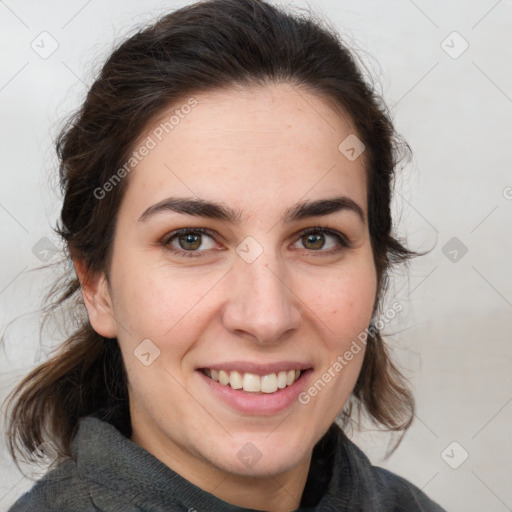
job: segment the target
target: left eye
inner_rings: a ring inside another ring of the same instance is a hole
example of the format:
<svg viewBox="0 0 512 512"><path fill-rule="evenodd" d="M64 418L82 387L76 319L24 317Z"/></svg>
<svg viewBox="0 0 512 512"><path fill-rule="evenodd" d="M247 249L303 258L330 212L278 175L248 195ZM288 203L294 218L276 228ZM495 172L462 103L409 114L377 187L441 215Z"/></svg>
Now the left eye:
<svg viewBox="0 0 512 512"><path fill-rule="evenodd" d="M340 233L329 229L318 227L313 228L309 228L301 232L299 240L306 248L315 252L328 253L338 252L344 248L350 247L348 240ZM331 243L325 241L331 239Z"/></svg>
<svg viewBox="0 0 512 512"><path fill-rule="evenodd" d="M181 253L185 256L193 256L189 253L198 252L203 252L198 250L203 244L203 237L209 238L212 242L202 249L210 249L214 248L215 244L214 240L204 229L200 228L191 229L187 228L174 232L167 240L164 245L169 247L173 252ZM172 243L176 240L179 245L178 247Z"/></svg>

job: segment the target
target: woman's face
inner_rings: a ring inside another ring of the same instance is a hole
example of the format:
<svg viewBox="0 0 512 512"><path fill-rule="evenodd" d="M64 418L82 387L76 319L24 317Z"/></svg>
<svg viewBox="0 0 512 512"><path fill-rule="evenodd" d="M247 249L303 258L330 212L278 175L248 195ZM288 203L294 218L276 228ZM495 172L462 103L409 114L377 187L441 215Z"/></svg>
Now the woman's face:
<svg viewBox="0 0 512 512"><path fill-rule="evenodd" d="M190 109L177 104L156 120L134 148L141 159L128 176L129 183L118 214L109 279L110 287L98 286L95 304L87 302L91 324L102 335L118 339L127 369L134 441L183 475L196 482L224 473L257 476L281 474L309 459L313 447L338 415L353 389L361 367L364 349L340 366L335 364L369 323L376 292L376 278L367 222L366 182L362 156L346 148L355 133L346 120L312 94L283 84L260 88L233 89L195 95ZM305 235L303 230L323 226ZM294 370L302 371L297 381ZM173 114L174 120L162 128ZM190 232L174 235L185 228Z"/></svg>

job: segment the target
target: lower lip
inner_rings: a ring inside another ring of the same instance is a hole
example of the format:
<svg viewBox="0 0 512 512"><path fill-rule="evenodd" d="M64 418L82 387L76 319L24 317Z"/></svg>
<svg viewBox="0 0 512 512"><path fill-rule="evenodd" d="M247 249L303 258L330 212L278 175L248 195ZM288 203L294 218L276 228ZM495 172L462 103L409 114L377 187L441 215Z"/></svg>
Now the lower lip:
<svg viewBox="0 0 512 512"><path fill-rule="evenodd" d="M207 376L201 371L197 370L200 376L209 387L213 394L233 408L240 412L252 415L270 415L278 413L290 407L294 402L298 401L298 396L306 386L306 383L312 370L309 369L302 372L300 377L291 385L272 393L255 393L236 390L227 385L223 385Z"/></svg>

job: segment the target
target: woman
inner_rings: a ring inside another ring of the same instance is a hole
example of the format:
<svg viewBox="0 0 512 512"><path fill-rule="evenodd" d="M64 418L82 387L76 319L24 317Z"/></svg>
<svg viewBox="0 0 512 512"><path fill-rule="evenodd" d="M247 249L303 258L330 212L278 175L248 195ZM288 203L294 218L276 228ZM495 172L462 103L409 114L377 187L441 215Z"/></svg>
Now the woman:
<svg viewBox="0 0 512 512"><path fill-rule="evenodd" d="M401 145L381 100L364 81L349 50L320 22L287 14L261 0L212 0L182 8L125 41L108 59L79 112L63 131L57 143L64 200L58 229L76 269L59 299L60 304L82 297L88 316L50 360L34 370L16 389L10 400L9 442L13 456L56 449L55 467L12 507L11 511L156 511L443 510L418 489L400 477L372 464L339 428L363 412L384 429L405 432L413 418L414 402L404 378L392 363L378 329L402 306L398 303L384 313L380 307L389 267L415 255L391 235L390 192Z"/></svg>

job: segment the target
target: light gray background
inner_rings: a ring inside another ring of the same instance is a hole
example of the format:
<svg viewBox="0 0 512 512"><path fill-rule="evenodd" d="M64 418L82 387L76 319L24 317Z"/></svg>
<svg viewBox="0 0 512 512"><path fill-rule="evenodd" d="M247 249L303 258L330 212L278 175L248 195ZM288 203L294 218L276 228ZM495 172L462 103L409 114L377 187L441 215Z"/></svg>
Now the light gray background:
<svg viewBox="0 0 512 512"><path fill-rule="evenodd" d="M368 1L310 0L311 8L327 17L359 51L381 86L398 128L412 146L414 157L398 184L395 207L400 232L414 249L434 248L430 255L414 261L408 274L398 275L388 300L399 300L405 307L388 328L390 342L414 385L418 405L417 418L396 453L388 460L382 459L388 436L369 432L353 436L374 462L405 476L450 511L512 511L511 369L512 247L511 227L512 199L511 146L512 82L512 0L433 1L419 0ZM52 143L60 122L80 103L88 85L115 41L131 33L135 25L190 1L33 1L0 0L0 103L1 107L0 140L1 163L0 202L0 298L3 345L0 349L0 400L31 367L43 361L51 345L59 341L59 332L47 335L40 347L38 332L40 299L52 277L51 271L29 272L42 264L33 248L45 237L58 244L50 228L58 214L60 199L54 172L56 163ZM0 510L5 510L33 483L21 477L0 444ZM54 54L39 56L59 44ZM293 5L307 7L304 1L294 0Z"/></svg>

